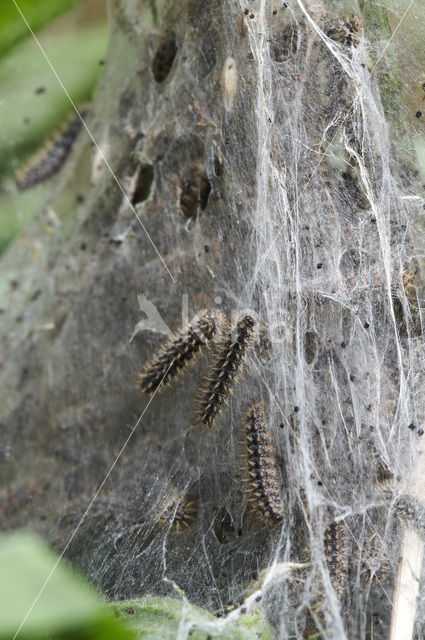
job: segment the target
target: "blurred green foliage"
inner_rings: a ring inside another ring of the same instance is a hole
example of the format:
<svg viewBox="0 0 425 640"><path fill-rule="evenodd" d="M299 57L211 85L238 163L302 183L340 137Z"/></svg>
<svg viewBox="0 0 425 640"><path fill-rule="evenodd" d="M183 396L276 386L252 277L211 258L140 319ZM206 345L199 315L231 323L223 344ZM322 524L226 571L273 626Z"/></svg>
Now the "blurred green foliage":
<svg viewBox="0 0 425 640"><path fill-rule="evenodd" d="M117 622L104 606L101 599L89 585L62 561L58 565L56 555L52 552L37 538L25 533L10 534L0 537L0 640L11 640L19 629L18 639L51 638L60 638L71 637L75 640L91 639L96 640L128 640L131 636L129 632Z"/></svg>
<svg viewBox="0 0 425 640"><path fill-rule="evenodd" d="M65 118L73 110L67 96L34 40L31 38L0 59L0 90L3 100L0 109L0 118L3 125L0 129L0 168L5 172L14 167L7 166L11 158L21 159L40 145ZM73 101L77 104L90 99L99 74L99 61L105 53L106 45L106 26L102 24L57 35L53 33L43 40L43 46L54 68Z"/></svg>
<svg viewBox="0 0 425 640"><path fill-rule="evenodd" d="M18 166L24 163L26 158L42 146L68 117L73 109L63 88L12 2L2 3L0 25L0 253L29 221L45 202L51 182L31 190L31 194L18 192L14 183L14 175ZM108 33L104 11L97 21L92 21L87 26L71 18L61 20L59 29L54 22L39 35L40 43L61 81L76 105L91 100L101 67L98 62L105 57ZM34 29L47 25L48 21L76 4L76 0L28 0L17 3ZM26 40L10 48L12 42L10 34L21 30L19 40L26 36Z"/></svg>
<svg viewBox="0 0 425 640"><path fill-rule="evenodd" d="M226 640L271 640L272 636L262 615L258 610L242 615L237 623L228 623L224 624L224 620L219 620L206 611L183 600L171 598L149 597L140 599L109 604L117 617L125 620L137 639L162 640L173 640L177 637L180 629L180 637L186 637L189 631L192 640L205 640L206 638Z"/></svg>
<svg viewBox="0 0 425 640"><path fill-rule="evenodd" d="M58 562L57 556L45 546L43 542L29 533L18 533L0 536L0 640L11 640L18 631L17 640L33 640L37 638L85 640L128 640L132 638L148 640L172 640L190 635L193 640L203 640L207 637L229 640L271 640L270 632L260 612L256 611L242 615L238 622L227 624L200 608L192 605L183 599L149 597L105 605L91 586L62 560Z"/></svg>
<svg viewBox="0 0 425 640"><path fill-rule="evenodd" d="M2 191L0 188L0 255L15 236L30 222L33 217L41 208L46 199L48 192L48 186L44 185L40 185L36 188L21 193L17 191L13 184L10 184L10 189Z"/></svg>
<svg viewBox="0 0 425 640"><path fill-rule="evenodd" d="M0 56L17 42L22 39L28 37L28 28L19 12L19 8L33 31L37 31L53 19L69 9L79 1L77 0L14 0L4 0L1 5L0 26Z"/></svg>

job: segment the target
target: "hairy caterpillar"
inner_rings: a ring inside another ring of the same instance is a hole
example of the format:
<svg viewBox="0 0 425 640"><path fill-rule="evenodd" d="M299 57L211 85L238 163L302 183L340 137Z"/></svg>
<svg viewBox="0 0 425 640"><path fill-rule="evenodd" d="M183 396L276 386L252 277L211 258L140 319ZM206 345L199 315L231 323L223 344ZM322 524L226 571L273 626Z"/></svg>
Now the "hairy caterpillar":
<svg viewBox="0 0 425 640"><path fill-rule="evenodd" d="M346 534L346 528L344 522L336 522L334 519L325 529L323 541L325 554L326 564L328 568L330 580L339 601L342 601L343 596L348 577L348 558ZM319 624L323 626L330 622L323 610L324 596L323 588L320 588L317 596L309 611L306 609L306 623L303 634L303 638L315 638L319 631L314 618L312 614L314 613ZM336 515L334 509L329 510L332 519Z"/></svg>
<svg viewBox="0 0 425 640"><path fill-rule="evenodd" d="M162 525L166 525L179 531L180 531L185 527L189 527L195 518L196 508L195 502L190 500L185 496L178 498L172 498L165 506L160 516L159 520Z"/></svg>
<svg viewBox="0 0 425 640"><path fill-rule="evenodd" d="M248 484L248 490L251 495L250 502L253 503L254 509L260 512L262 516L278 522L282 520L284 511L280 491L279 476L271 444L271 435L265 431L264 418L264 407L262 402L253 402L250 406L245 418L246 452L248 476L246 480Z"/></svg>
<svg viewBox="0 0 425 640"><path fill-rule="evenodd" d="M81 118L85 118L88 112L87 110L82 110L80 115L74 118L60 136L54 143L51 142L33 157L28 164L21 169L18 173L16 183L19 190L25 190L33 187L45 181L58 172L65 161L82 126L82 122Z"/></svg>
<svg viewBox="0 0 425 640"><path fill-rule="evenodd" d="M247 348L249 342L252 336L255 323L252 317L246 316L236 324L235 337L230 333L221 346L214 361L212 375L204 381L208 384L202 393L202 397L200 401L199 422L202 426L211 428L217 415L221 409L226 397L229 393L235 377Z"/></svg>
<svg viewBox="0 0 425 640"><path fill-rule="evenodd" d="M214 314L203 311L199 317L184 331L179 333L173 340L169 340L151 362L146 365L143 372L139 374L139 386L141 391L148 394L152 393L175 377L202 347L209 341L215 337L224 321L224 316L218 313Z"/></svg>

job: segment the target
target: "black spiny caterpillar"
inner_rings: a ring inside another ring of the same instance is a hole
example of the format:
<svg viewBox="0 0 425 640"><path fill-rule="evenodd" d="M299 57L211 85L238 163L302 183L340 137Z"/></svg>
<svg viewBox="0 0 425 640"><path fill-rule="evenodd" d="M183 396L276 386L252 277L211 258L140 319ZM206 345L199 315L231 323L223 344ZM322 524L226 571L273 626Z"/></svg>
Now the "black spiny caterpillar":
<svg viewBox="0 0 425 640"><path fill-rule="evenodd" d="M271 444L271 434L265 432L264 407L262 402L253 402L250 406L245 418L246 452L248 476L246 480L248 484L248 491L251 495L250 501L253 505L254 509L260 512L262 516L278 522L282 520L284 511L280 490L279 474Z"/></svg>
<svg viewBox="0 0 425 640"><path fill-rule="evenodd" d="M255 322L252 317L246 316L236 324L235 337L231 332L220 346L216 355L211 376L205 380L206 385L202 393L198 418L199 423L203 426L211 428L217 415L220 411L225 400L230 391L236 375L253 333Z"/></svg>
<svg viewBox="0 0 425 640"><path fill-rule="evenodd" d="M324 534L324 548L327 568L328 568L330 580L339 602L343 600L344 592L348 578L348 555L346 531L346 526L343 521L336 522L335 519L337 513L334 508L329 508L329 514L333 521L326 528ZM322 637L319 627L323 627L331 622L327 618L324 608L325 597L324 592L323 585L321 585L315 598L309 609L306 610L306 623L302 638L309 639ZM344 615L344 608L342 612Z"/></svg>
<svg viewBox="0 0 425 640"><path fill-rule="evenodd" d="M43 182L48 179L59 171L65 161L82 126L82 120L87 114L88 110L83 110L80 115L74 118L56 141L48 143L47 147L43 147L18 173L16 182L18 189L25 190L33 187Z"/></svg>
<svg viewBox="0 0 425 640"><path fill-rule="evenodd" d="M199 317L184 331L180 332L174 339L168 341L150 363L146 365L143 372L139 374L138 384L142 392L151 394L159 388L170 382L171 378L175 377L202 347L216 336L224 322L224 315L217 313L208 313L204 310Z"/></svg>
<svg viewBox="0 0 425 640"><path fill-rule="evenodd" d="M176 497L170 499L164 507L159 519L159 520L162 525L166 525L179 531L185 527L189 527L195 518L196 508L195 502L190 500L185 496L180 498Z"/></svg>

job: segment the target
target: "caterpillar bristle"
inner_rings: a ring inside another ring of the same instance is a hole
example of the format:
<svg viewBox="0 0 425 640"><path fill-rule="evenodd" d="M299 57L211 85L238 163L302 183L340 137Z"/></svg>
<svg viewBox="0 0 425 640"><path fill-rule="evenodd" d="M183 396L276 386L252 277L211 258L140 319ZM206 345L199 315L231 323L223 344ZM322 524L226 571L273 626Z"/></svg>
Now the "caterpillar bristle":
<svg viewBox="0 0 425 640"><path fill-rule="evenodd" d="M254 330L255 322L251 316L246 316L236 324L235 337L230 332L217 350L213 366L212 375L204 378L200 399L201 408L198 421L202 427L211 428L217 416L226 402L226 398L232 390L233 383L247 349Z"/></svg>
<svg viewBox="0 0 425 640"><path fill-rule="evenodd" d="M247 485L246 491L251 495L247 502L253 503L255 511L259 512L264 518L279 522L283 520L284 508L280 492L279 474L271 445L271 435L265 432L264 407L262 402L253 402L250 406L245 417L246 450L245 454L248 462L248 471L245 481Z"/></svg>
<svg viewBox="0 0 425 640"><path fill-rule="evenodd" d="M165 344L151 362L147 364L142 372L138 374L139 382L138 386L141 391L149 395L162 388L185 369L194 356L198 354L206 343L213 340L221 330L225 317L220 313L210 313L204 310L194 319L187 329L179 333Z"/></svg>

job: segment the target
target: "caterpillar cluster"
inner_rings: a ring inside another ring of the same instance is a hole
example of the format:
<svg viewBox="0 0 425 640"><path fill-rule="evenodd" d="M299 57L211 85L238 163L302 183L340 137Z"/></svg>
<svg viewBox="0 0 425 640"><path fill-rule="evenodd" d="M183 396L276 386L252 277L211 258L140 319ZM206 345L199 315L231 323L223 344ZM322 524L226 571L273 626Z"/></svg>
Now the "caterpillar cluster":
<svg viewBox="0 0 425 640"><path fill-rule="evenodd" d="M55 142L51 142L33 157L26 166L19 170L16 180L16 183L19 190L27 190L47 180L58 172L64 163L69 154L82 126L82 121L86 116L88 112L85 108L77 117L73 118L70 123Z"/></svg>
<svg viewBox="0 0 425 640"><path fill-rule="evenodd" d="M211 429L231 392L242 364L252 346L259 359L267 358L271 350L271 341L266 327L260 327L260 337L254 342L255 319L248 315L241 318L234 327L230 326L222 314L203 311L186 329L167 342L139 376L140 390L151 395L159 390L161 386L170 383L201 350L207 344L213 342L224 333L223 338L217 342L209 374L204 377L203 388L199 396L200 407L197 420L200 426ZM267 430L263 402L253 401L248 408L244 420L245 474L244 481L250 507L263 519L276 525L283 522L285 515L285 503L282 492L282 479L277 463L271 435ZM337 521L336 514L332 512L330 522L325 529L323 536L324 554L330 582L338 600L344 605L344 595L348 578L348 555L345 523ZM186 496L173 494L167 502L162 505L158 519L161 525L179 531L191 526L196 517L196 504ZM322 627L329 625L332 621L327 620L324 586L320 580L314 601L304 609L306 618L302 638L320 637ZM411 505L402 504L400 511L411 517Z"/></svg>
<svg viewBox="0 0 425 640"><path fill-rule="evenodd" d="M214 341L223 330L225 336L217 343L210 374L204 378L203 387L199 400L200 407L196 418L200 426L211 428L232 390L235 380L253 340L255 321L251 316L247 315L237 322L232 330L221 313L210 313L205 310L193 320L187 329L179 333L165 344L159 353L148 363L140 374L138 383L141 391L151 395L176 378L184 369L186 364L194 358L206 344ZM247 473L246 482L251 496L249 500L257 512L270 521L282 522L284 509L280 493L280 480L271 442L271 435L267 433L265 427L263 402L255 402L250 406L245 420ZM172 498L162 509L159 519L160 523L178 531L190 525L195 516L195 504L184 496ZM267 337L267 348L269 348L269 340L264 331L260 336Z"/></svg>

